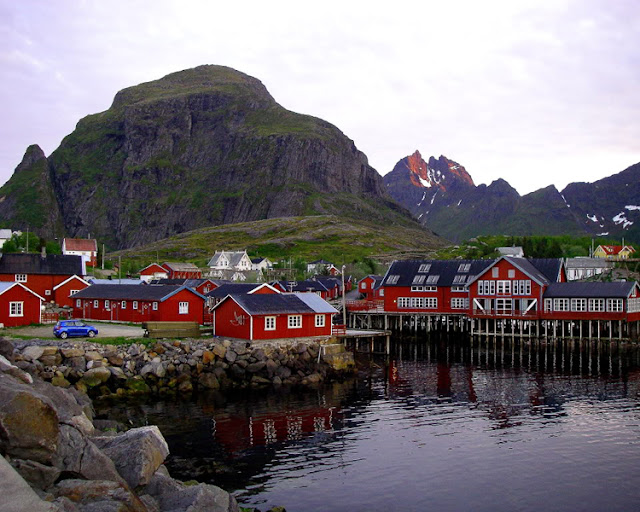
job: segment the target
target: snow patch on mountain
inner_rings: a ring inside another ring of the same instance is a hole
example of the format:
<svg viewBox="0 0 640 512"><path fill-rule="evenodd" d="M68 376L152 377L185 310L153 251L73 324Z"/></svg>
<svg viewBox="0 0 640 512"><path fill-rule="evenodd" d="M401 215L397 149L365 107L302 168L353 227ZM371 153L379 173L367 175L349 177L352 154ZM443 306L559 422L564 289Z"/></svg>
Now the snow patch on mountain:
<svg viewBox="0 0 640 512"><path fill-rule="evenodd" d="M640 210L640 206L632 205L626 205L625 208L626 209L631 211L634 210Z"/></svg>
<svg viewBox="0 0 640 512"><path fill-rule="evenodd" d="M587 218L593 222L598 222L598 219L596 215L591 216L588 214L586 214Z"/></svg>
<svg viewBox="0 0 640 512"><path fill-rule="evenodd" d="M629 221L625 216L625 212L623 211L618 214L612 218L613 222L617 225L622 224L623 228L626 229L630 226L633 225L633 221Z"/></svg>

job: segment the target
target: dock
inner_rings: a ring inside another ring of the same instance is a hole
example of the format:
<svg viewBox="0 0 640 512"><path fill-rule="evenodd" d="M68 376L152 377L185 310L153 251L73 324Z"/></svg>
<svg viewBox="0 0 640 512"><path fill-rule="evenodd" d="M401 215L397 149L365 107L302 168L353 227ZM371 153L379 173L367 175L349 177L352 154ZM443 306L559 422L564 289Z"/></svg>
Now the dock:
<svg viewBox="0 0 640 512"><path fill-rule="evenodd" d="M356 351L362 351L371 353L390 354L390 349L391 337L392 331L388 330L362 329L348 328L343 325L334 325L333 334L340 342L344 344L346 348Z"/></svg>

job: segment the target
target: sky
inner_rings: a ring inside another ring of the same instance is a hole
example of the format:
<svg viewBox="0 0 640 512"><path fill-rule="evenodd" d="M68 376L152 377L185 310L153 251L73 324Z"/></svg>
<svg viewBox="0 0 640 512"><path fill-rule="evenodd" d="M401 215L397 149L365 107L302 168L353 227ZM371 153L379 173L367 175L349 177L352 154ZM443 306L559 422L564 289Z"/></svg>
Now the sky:
<svg viewBox="0 0 640 512"><path fill-rule="evenodd" d="M107 110L118 90L206 63L228 66L260 79L279 104L292 111L315 116L334 124L366 154L371 165L384 176L399 160L419 149L423 157L444 155L464 166L478 185L503 178L523 194L554 184L560 190L570 182L591 182L616 173L640 161L640 3L634 0L403 1L378 3L353 0L313 2L288 1L150 0L0 0L0 122L0 184L8 180L30 144L39 144L48 157L83 116Z"/></svg>

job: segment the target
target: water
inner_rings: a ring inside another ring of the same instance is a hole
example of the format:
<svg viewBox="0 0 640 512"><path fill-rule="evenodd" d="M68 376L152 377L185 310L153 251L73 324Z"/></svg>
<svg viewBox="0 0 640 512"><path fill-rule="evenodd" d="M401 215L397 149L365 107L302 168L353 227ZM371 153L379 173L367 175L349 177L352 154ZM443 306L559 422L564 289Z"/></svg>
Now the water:
<svg viewBox="0 0 640 512"><path fill-rule="evenodd" d="M528 511L626 511L640 508L640 386L640 355L638 347L624 344L598 347L594 344L557 345L451 341L396 343L390 365L383 359L366 360L371 367L356 379L308 392L255 392L201 395L190 401L98 405L98 413L135 424L158 424L172 451L167 463L172 476L185 480L195 478L232 490L242 505L266 510L273 505L284 505L288 511Z"/></svg>

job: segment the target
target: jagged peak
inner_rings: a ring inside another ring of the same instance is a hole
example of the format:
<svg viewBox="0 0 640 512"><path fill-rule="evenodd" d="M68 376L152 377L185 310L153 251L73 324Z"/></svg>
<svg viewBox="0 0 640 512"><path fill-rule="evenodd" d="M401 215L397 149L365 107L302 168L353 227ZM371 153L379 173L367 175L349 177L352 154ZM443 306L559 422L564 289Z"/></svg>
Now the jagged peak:
<svg viewBox="0 0 640 512"><path fill-rule="evenodd" d="M46 158L44 151L36 144L31 144L26 150L22 160L15 169L15 173L18 173L25 169L29 168L35 163Z"/></svg>
<svg viewBox="0 0 640 512"><path fill-rule="evenodd" d="M410 173L410 180L415 187L428 188L436 187L445 190L453 183L461 183L473 187L475 186L473 180L464 167L458 163L442 155L437 159L431 155L427 164L418 149L414 153L406 157L401 161Z"/></svg>

